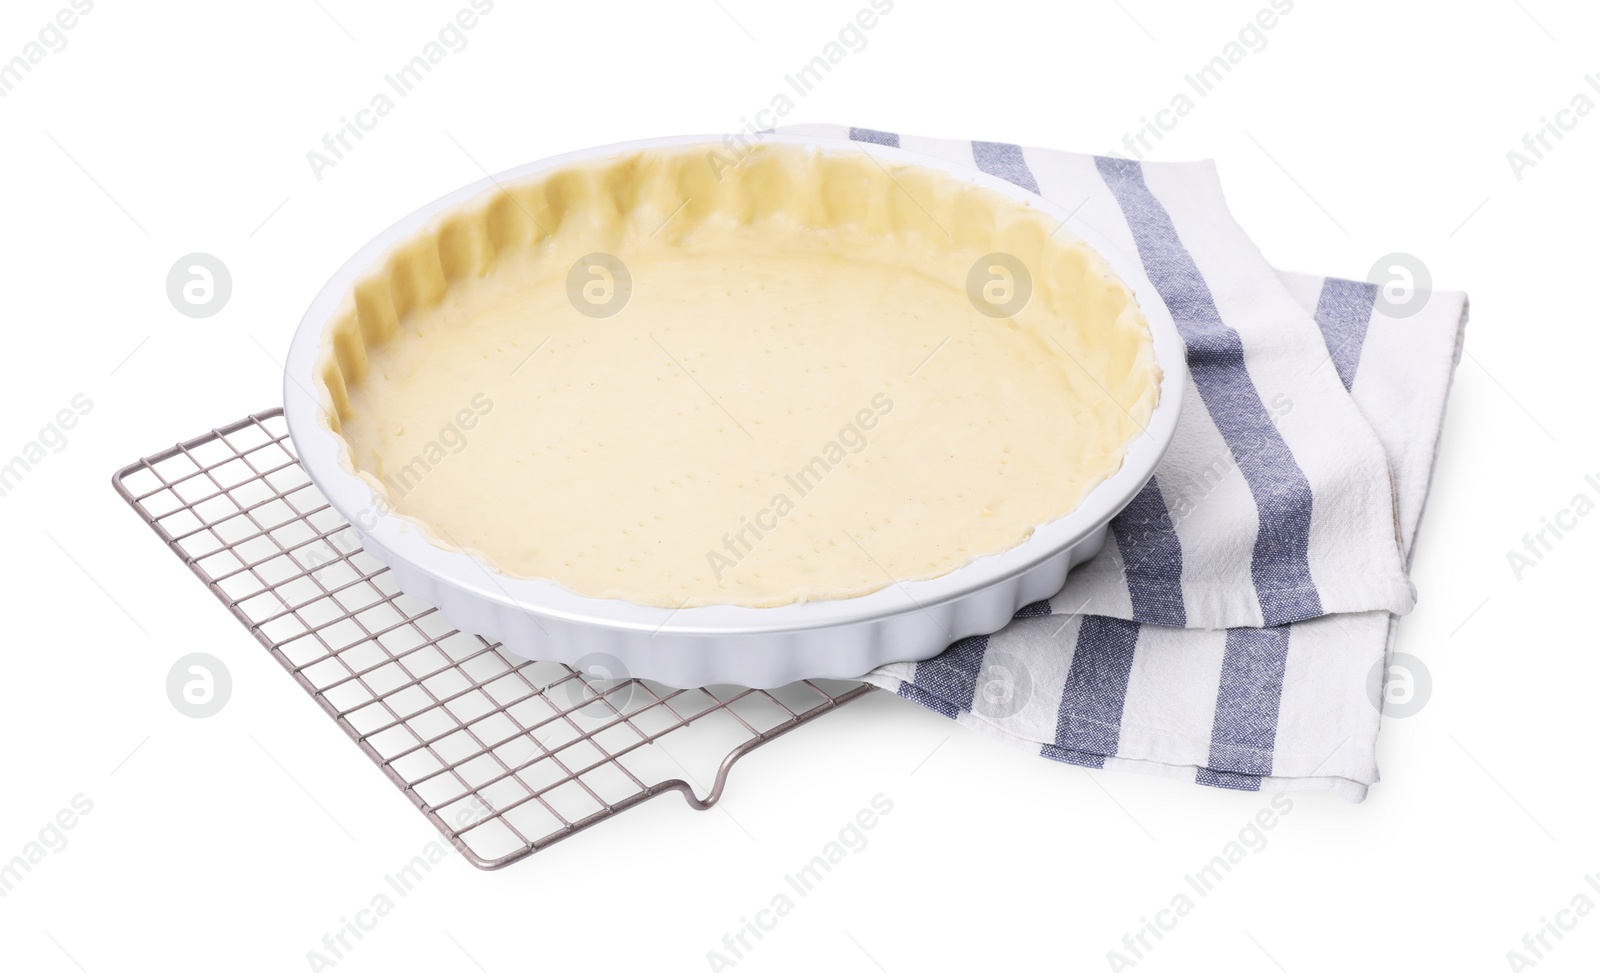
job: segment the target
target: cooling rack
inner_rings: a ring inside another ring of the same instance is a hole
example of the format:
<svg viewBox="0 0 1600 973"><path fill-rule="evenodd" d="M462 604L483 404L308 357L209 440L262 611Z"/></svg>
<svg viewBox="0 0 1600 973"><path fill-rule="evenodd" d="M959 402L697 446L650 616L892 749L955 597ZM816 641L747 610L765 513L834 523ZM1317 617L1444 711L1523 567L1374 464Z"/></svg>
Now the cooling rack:
<svg viewBox="0 0 1600 973"><path fill-rule="evenodd" d="M646 680L617 680L554 663L523 660L478 637L452 630L433 607L399 592L388 569L361 549L355 532L320 495L295 458L280 409L258 413L128 465L112 479L121 495L354 742L468 861L484 870L504 867L660 794L677 790L693 809L709 809L722 796L732 764L753 749L872 691L870 685L832 680L807 680L764 692L730 685L677 690ZM678 773L692 775L672 752L679 743L723 754L704 797Z"/></svg>

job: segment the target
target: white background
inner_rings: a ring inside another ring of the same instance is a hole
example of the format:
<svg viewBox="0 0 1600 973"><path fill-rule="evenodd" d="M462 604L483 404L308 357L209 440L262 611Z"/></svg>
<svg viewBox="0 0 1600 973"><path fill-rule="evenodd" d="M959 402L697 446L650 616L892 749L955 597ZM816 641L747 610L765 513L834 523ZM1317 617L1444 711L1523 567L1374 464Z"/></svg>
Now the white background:
<svg viewBox="0 0 1600 973"><path fill-rule="evenodd" d="M466 2L100 3L0 103L3 313L0 455L9 458L80 391L94 410L0 505L6 626L0 700L0 860L12 856L80 792L94 802L69 839L0 901L0 966L20 970L280 970L309 968L306 957L436 833L111 491L109 474L139 456L279 402L279 356L313 293L357 246L406 212L490 171L576 148L645 136L741 128L866 2L497 3L475 31L341 163L316 180L305 157ZM1255 853L1141 962L1139 970L1508 969L1507 952L1571 901L1600 862L1592 825L1597 517L1592 515L1518 582L1505 556L1600 474L1594 427L1594 234L1600 117L1588 116L1519 180L1505 155L1588 85L1600 10L1548 0L1410 3L1301 1L1150 156L1161 160L1216 157L1235 214L1279 267L1359 277L1392 250L1421 256L1439 286L1469 290L1474 310L1414 571L1421 600L1398 645L1430 667L1434 694L1418 716L1386 722L1379 753L1385 777L1362 806L1306 793ZM737 968L914 971L1011 965L1092 970L1268 803L1266 796L1066 767L980 739L917 707L880 693L756 752L734 770L723 809L695 814L670 794L495 874L450 857L338 966L340 970L708 969L707 956L877 793L894 801L865 848L832 873ZM899 0L867 39L782 121L839 121L889 130L1107 152L1169 100L1266 2L937 3ZM197 321L175 313L163 285L174 260L196 250L218 255L233 272L233 297L220 315ZM163 689L172 662L194 650L219 655L233 672L233 700L210 720L178 714ZM11 0L0 13L0 61L19 53L66 0ZM1588 970L1600 962L1600 913L1580 919L1537 969Z"/></svg>

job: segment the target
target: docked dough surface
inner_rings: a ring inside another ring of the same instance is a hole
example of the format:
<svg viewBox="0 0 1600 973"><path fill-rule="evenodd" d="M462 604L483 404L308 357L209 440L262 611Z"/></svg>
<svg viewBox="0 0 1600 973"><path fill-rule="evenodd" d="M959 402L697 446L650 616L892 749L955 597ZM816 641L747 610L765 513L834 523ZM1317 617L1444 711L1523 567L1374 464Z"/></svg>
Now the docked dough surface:
<svg viewBox="0 0 1600 973"><path fill-rule="evenodd" d="M441 546L471 551L504 574L552 580L578 593L671 607L728 604L758 607L859 596L897 581L934 577L1023 541L1038 525L1064 515L1120 464L1125 446L1149 420L1159 382L1148 331L1130 294L1093 252L1026 205L925 168L773 145L723 169L703 149L645 152L554 174L464 207L436 222L360 284L330 331L322 373L334 425L385 507L414 520Z"/></svg>

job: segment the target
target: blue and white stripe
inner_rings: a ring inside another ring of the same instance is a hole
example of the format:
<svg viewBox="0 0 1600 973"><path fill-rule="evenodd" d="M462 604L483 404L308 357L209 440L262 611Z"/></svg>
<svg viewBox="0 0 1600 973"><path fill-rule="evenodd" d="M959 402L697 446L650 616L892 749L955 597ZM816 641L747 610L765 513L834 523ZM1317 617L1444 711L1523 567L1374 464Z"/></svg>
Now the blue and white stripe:
<svg viewBox="0 0 1600 973"><path fill-rule="evenodd" d="M1095 164L1122 207L1147 273L1173 318L1186 345L1190 376L1254 497L1259 525L1250 566L1264 625L1278 625L1323 614L1308 560L1313 495L1311 486L1274 423L1246 367L1244 346L1239 334L1221 319L1206 283L1178 235L1170 216L1146 185L1140 163L1101 157ZM1149 553L1137 549L1123 552L1125 562L1136 563Z"/></svg>
<svg viewBox="0 0 1600 973"><path fill-rule="evenodd" d="M1376 303L1378 288L1376 284L1328 278L1320 292L1314 318L1323 334L1330 358L1346 390L1350 390L1359 362L1361 350Z"/></svg>

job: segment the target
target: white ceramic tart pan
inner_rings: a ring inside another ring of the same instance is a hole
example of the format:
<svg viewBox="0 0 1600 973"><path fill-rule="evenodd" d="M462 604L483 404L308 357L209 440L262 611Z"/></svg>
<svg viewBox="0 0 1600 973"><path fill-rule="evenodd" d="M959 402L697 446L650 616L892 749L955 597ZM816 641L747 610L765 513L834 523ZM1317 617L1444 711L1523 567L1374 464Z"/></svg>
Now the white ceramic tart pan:
<svg viewBox="0 0 1600 973"><path fill-rule="evenodd" d="M293 442L307 473L333 506L355 528L367 551L391 568L400 590L437 606L457 629L499 641L510 651L529 658L561 662L612 678L646 678L677 687L735 683L763 689L805 678L852 678L891 661L925 660L961 638L1000 629L1022 606L1054 595L1070 569L1098 552L1110 521L1149 480L1175 432L1185 373L1183 346L1165 307L1139 308L1116 272L1124 267L1131 279L1143 279L1135 260L1079 222L1053 235L1065 245L1089 248L1105 282L1127 294L1121 310L1112 301L1104 327L1126 326L1128 308L1149 330L1153 401L1142 401L1143 430L1134 433L1121 451L1121 463L1090 488L1073 510L1036 526L1020 544L958 564L940 575L915 579L885 578L881 587L849 597L800 600L757 608L731 604L697 604L686 608L582 594L551 580L517 576L440 539L429 525L399 513L377 478L358 472L337 418L350 403L337 367L329 368L336 342L359 340L366 326L350 327L353 306L370 314L375 271L386 267L391 289L408 288L400 301L420 301L416 285L394 284L396 263L433 261L432 276L450 277L450 269L417 241L438 237L441 222L476 201L502 196L500 210L538 220L515 200L517 188L558 174L656 152L729 160L728 150L713 136L645 140L591 149L521 166L472 183L412 213L356 251L315 298L296 332L286 363L285 412ZM1069 213L1004 180L977 170L886 146L801 135L767 134L761 143L773 151L797 150L859 161L865 153L895 185L894 193L924 184L915 175L974 186L1036 212L1049 227L1061 227ZM584 518L584 510L526 510L523 529L537 531L540 522ZM400 314L387 309L391 329Z"/></svg>

